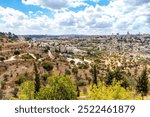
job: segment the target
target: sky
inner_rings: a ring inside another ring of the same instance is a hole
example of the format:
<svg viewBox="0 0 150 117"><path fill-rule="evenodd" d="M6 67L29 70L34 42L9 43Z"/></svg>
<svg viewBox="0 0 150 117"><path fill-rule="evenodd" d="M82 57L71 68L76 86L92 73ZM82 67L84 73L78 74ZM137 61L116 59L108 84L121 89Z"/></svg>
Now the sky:
<svg viewBox="0 0 150 117"><path fill-rule="evenodd" d="M96 35L109 34L117 34L115 33L125 34L129 32L133 34L142 33L150 33L150 0L0 0L0 32L11 32L20 35L36 34L40 34L44 35L46 34L51 35L74 34Z"/></svg>

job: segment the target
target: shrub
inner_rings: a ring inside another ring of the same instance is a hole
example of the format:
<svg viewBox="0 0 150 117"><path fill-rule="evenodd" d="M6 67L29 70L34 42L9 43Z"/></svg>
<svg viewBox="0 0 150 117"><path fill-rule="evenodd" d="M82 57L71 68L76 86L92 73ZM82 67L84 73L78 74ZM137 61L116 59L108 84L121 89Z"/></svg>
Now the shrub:
<svg viewBox="0 0 150 117"><path fill-rule="evenodd" d="M72 73L75 75L79 74L78 73L78 68L74 67L73 69L72 67Z"/></svg>
<svg viewBox="0 0 150 117"><path fill-rule="evenodd" d="M23 58L26 62L27 59L33 59L33 57L27 53L28 54L22 55L22 60Z"/></svg>
<svg viewBox="0 0 150 117"><path fill-rule="evenodd" d="M2 56L0 56L0 61L4 61L6 59Z"/></svg>
<svg viewBox="0 0 150 117"><path fill-rule="evenodd" d="M70 70L66 69L65 70L65 74L67 75L71 75L71 74Z"/></svg>
<svg viewBox="0 0 150 117"><path fill-rule="evenodd" d="M141 95L144 100L144 96L146 96L149 90L148 87L149 80L148 79L147 72L147 68L145 68L142 73L140 77L138 78L137 83L137 87L136 85L137 92L141 94Z"/></svg>
<svg viewBox="0 0 150 117"><path fill-rule="evenodd" d="M27 81L23 83L19 89L19 99L22 100L33 100L35 95L34 93L35 91L35 83L32 81Z"/></svg>
<svg viewBox="0 0 150 117"><path fill-rule="evenodd" d="M76 61L72 60L69 62L74 65L76 63L74 62Z"/></svg>
<svg viewBox="0 0 150 117"><path fill-rule="evenodd" d="M15 82L16 84L20 85L24 82L24 78L23 77L19 77Z"/></svg>
<svg viewBox="0 0 150 117"><path fill-rule="evenodd" d="M14 50L14 55L19 55L20 53L20 51L16 50L15 52Z"/></svg>
<svg viewBox="0 0 150 117"><path fill-rule="evenodd" d="M53 67L53 64L52 63L48 61L44 61L42 65L45 70L49 72L52 71Z"/></svg>
<svg viewBox="0 0 150 117"><path fill-rule="evenodd" d="M140 95L135 95L137 94L133 91L128 90L130 89L126 89L121 86L121 82L119 82L113 81L112 85L106 86L104 83L100 82L99 81L98 86L94 85L91 85L88 90L88 94L87 99L92 100L131 100L138 99L142 99Z"/></svg>

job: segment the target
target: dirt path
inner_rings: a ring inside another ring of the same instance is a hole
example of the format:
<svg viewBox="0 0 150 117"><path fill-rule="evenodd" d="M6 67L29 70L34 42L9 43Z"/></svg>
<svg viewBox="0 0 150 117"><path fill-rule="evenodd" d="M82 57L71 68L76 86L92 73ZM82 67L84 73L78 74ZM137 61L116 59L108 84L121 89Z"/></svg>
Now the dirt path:
<svg viewBox="0 0 150 117"><path fill-rule="evenodd" d="M50 50L48 51L48 55L51 59L55 59L55 58L52 54Z"/></svg>

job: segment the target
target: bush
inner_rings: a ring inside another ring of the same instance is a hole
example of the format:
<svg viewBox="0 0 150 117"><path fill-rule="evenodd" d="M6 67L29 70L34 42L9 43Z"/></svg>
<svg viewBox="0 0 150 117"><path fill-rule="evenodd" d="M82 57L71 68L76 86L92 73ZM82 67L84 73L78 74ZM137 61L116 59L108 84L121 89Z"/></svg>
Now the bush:
<svg viewBox="0 0 150 117"><path fill-rule="evenodd" d="M76 63L74 62L76 61L72 60L69 62L74 65Z"/></svg>
<svg viewBox="0 0 150 117"><path fill-rule="evenodd" d="M15 83L19 85L20 85L24 82L24 78L22 77L18 77L20 78L16 80Z"/></svg>
<svg viewBox="0 0 150 117"><path fill-rule="evenodd" d="M33 100L35 95L34 93L35 91L35 83L32 81L26 81L28 82L24 82L19 89L19 99L22 100Z"/></svg>
<svg viewBox="0 0 150 117"><path fill-rule="evenodd" d="M2 56L0 56L0 61L4 61L6 59Z"/></svg>
<svg viewBox="0 0 150 117"><path fill-rule="evenodd" d="M66 69L65 70L65 74L67 75L71 75L71 74L70 70Z"/></svg>
<svg viewBox="0 0 150 117"><path fill-rule="evenodd" d="M14 55L19 55L20 53L20 51L16 50L15 52L14 50Z"/></svg>
<svg viewBox="0 0 150 117"><path fill-rule="evenodd" d="M75 75L79 74L78 73L78 68L74 67L73 69L72 67L72 73Z"/></svg>
<svg viewBox="0 0 150 117"><path fill-rule="evenodd" d="M79 63L81 62L77 63L79 69L88 69L89 67L88 63L84 62L86 63Z"/></svg>
<svg viewBox="0 0 150 117"><path fill-rule="evenodd" d="M113 81L112 85L107 86L103 83L99 82L97 87L96 85L91 85L89 89L88 90L88 94L87 99L92 100L131 100L138 99L142 99L140 95L136 95L136 93L132 91L131 91L128 89L126 89L121 86L121 82L119 82Z"/></svg>
<svg viewBox="0 0 150 117"><path fill-rule="evenodd" d="M48 61L44 61L42 65L45 70L49 72L52 71L53 67L53 64L52 63Z"/></svg>
<svg viewBox="0 0 150 117"><path fill-rule="evenodd" d="M26 60L27 59L33 59L33 57L31 55L27 54L24 55L23 54L21 58Z"/></svg>

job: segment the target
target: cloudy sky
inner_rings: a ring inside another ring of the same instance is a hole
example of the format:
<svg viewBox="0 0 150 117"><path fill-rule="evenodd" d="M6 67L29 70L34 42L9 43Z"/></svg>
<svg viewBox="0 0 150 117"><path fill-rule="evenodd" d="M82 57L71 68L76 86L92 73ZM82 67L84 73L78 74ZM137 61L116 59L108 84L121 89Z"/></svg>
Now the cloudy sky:
<svg viewBox="0 0 150 117"><path fill-rule="evenodd" d="M150 0L0 0L0 32L12 32L16 34L48 34L52 35L63 34L109 34L120 32L118 33L125 33L128 31L131 33L150 33Z"/></svg>

